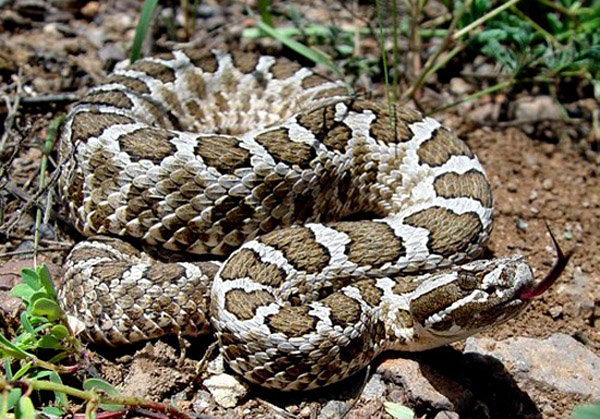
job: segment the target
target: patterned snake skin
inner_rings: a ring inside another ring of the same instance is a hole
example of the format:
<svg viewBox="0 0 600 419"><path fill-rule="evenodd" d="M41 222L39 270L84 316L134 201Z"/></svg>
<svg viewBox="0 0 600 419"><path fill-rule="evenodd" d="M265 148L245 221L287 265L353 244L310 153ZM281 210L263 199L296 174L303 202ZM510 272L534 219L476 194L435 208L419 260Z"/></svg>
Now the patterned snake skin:
<svg viewBox="0 0 600 419"><path fill-rule="evenodd" d="M257 55L192 50L159 55L116 70L103 84L90 91L69 113L61 141L62 174L59 185L63 201L76 228L91 239L76 245L66 262L64 280L60 293L64 309L85 324L87 338L114 346L174 333L192 336L215 330L223 354L232 369L256 384L283 390L303 390L327 385L357 372L384 350L417 351L443 345L503 322L524 308L536 287L528 264L518 256L471 261L482 253L492 226L492 196L486 174L468 146L438 122L409 109L349 97L343 83L331 81L289 60ZM133 239L147 248L229 257L206 257L200 262L165 263L154 259L117 237Z"/></svg>

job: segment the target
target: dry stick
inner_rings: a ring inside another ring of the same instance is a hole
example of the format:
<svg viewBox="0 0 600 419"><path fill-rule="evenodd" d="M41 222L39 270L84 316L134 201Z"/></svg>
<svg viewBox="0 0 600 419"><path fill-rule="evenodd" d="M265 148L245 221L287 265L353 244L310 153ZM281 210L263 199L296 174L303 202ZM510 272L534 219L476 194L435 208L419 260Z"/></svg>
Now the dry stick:
<svg viewBox="0 0 600 419"><path fill-rule="evenodd" d="M451 22L446 35L442 43L433 55L427 61L424 68L421 72L419 77L415 83L403 94L403 99L408 97L412 98L417 90L421 87L427 77L430 75L431 71L442 52L446 50L452 39L452 35L464 13L470 6L473 0L467 0L458 11Z"/></svg>

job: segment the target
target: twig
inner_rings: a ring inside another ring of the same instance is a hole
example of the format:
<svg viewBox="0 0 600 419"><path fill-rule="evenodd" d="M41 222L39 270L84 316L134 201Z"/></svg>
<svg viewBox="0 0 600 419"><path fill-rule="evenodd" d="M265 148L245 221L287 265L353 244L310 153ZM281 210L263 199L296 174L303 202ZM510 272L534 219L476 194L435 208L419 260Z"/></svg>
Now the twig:
<svg viewBox="0 0 600 419"><path fill-rule="evenodd" d="M34 249L25 249L23 250L19 250L1 253L0 254L0 258L3 258L15 256L30 254L34 252ZM69 247L56 246L58 247L38 248L37 252L43 253L41 252L59 251L63 251Z"/></svg>

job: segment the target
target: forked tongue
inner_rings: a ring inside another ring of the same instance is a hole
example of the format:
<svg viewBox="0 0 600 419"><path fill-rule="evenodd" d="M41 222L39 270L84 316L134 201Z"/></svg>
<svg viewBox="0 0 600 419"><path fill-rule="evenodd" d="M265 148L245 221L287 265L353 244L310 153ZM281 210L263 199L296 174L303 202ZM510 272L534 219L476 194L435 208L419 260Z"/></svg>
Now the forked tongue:
<svg viewBox="0 0 600 419"><path fill-rule="evenodd" d="M522 300L530 300L543 294L559 277L564 270L573 253L571 250L565 255L562 251L547 223L546 222L546 227L549 233L556 251L557 258L554 264L550 270L540 282L530 287L525 288L521 291L520 298Z"/></svg>

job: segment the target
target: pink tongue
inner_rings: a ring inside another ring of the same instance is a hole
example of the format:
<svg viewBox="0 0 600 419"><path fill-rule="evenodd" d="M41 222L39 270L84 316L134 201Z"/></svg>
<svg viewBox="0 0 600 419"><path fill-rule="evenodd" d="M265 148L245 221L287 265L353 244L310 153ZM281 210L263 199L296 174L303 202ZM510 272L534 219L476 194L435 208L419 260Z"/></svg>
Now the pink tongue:
<svg viewBox="0 0 600 419"><path fill-rule="evenodd" d="M529 300L543 294L559 277L565 268L573 253L571 250L565 256L546 222L546 227L550 235L557 254L557 259L553 266L543 279L536 285L526 288L521 291L520 298L522 300Z"/></svg>

